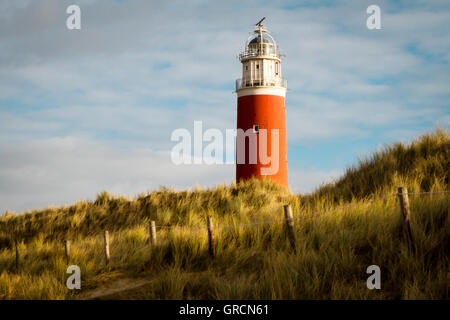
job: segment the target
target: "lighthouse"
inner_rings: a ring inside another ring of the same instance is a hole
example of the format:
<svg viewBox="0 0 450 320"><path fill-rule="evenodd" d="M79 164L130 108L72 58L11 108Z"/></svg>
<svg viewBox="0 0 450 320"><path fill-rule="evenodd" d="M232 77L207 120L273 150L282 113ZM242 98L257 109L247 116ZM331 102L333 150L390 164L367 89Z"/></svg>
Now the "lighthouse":
<svg viewBox="0 0 450 320"><path fill-rule="evenodd" d="M244 51L239 55L239 59L242 64L242 78L236 80L237 106L236 179L237 183L254 177L260 179L266 178L274 181L281 186L288 187L287 149L286 126L286 114L285 99L287 87L286 79L282 78L281 65L281 57L275 40L262 25L264 18L257 23L252 35L246 41Z"/></svg>

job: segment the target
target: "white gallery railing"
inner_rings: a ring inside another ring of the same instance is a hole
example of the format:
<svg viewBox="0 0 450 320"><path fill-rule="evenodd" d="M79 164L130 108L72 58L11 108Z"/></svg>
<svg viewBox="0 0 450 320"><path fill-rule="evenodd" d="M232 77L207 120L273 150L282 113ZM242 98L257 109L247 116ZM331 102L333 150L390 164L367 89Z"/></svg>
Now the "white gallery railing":
<svg viewBox="0 0 450 320"><path fill-rule="evenodd" d="M284 78L278 78L274 79L251 79L253 80L247 79L237 79L236 82L236 90L249 87L280 87L287 88L287 80Z"/></svg>

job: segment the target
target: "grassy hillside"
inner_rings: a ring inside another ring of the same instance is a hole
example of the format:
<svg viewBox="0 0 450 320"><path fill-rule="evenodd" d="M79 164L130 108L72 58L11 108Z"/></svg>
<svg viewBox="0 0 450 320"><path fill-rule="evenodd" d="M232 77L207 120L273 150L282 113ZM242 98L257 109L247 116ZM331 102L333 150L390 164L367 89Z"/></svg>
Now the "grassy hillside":
<svg viewBox="0 0 450 320"><path fill-rule="evenodd" d="M348 168L343 176L334 183L323 186L317 189L313 196L330 198L336 201L344 200L349 201L355 198L364 198L379 193L393 192L398 183L415 185L418 191L431 191L435 185L448 186L450 174L450 145L449 132L436 127L435 132L426 134L417 139L407 146L399 142L392 145L386 145L382 150L376 151L369 156L358 161L357 165Z"/></svg>
<svg viewBox="0 0 450 320"><path fill-rule="evenodd" d="M352 168L336 183L319 188L315 194L307 196L293 194L266 181L249 181L243 184L180 192L164 189L141 195L133 199L111 196L104 192L99 194L95 202L81 201L70 206L34 211L16 215L9 213L0 218L0 299L69 299L83 297L91 290L112 283L117 279L145 279L138 288L112 293L105 298L158 299L399 299L448 299L450 290L450 225L448 188L450 135L446 131L438 129L407 146L401 145L389 146ZM410 192L432 191L433 194L410 194L411 224L414 241L412 249L403 241L401 235L401 218L396 191L398 185L406 185ZM71 264L80 265L83 280L81 292L68 290L65 285L67 264L64 258L63 239L72 240ZM294 212L297 252L293 253L286 238L282 207L290 203ZM368 290L366 286L366 267L373 264L379 265L382 273L382 290ZM216 229L216 258L209 257L205 215L212 215ZM102 232L107 229L111 234L111 263L105 267ZM158 243L152 247L148 240L148 222L155 219L157 225ZM22 260L19 270L15 270L14 241L18 241Z"/></svg>

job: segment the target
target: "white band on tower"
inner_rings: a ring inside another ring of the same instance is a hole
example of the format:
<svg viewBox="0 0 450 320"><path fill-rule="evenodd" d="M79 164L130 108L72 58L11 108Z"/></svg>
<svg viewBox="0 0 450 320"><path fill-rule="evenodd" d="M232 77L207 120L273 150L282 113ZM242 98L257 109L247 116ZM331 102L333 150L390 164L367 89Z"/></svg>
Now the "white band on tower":
<svg viewBox="0 0 450 320"><path fill-rule="evenodd" d="M280 87L249 87L247 88L243 88L237 91L237 96L240 97L251 95L276 95L285 98L286 94L286 88Z"/></svg>

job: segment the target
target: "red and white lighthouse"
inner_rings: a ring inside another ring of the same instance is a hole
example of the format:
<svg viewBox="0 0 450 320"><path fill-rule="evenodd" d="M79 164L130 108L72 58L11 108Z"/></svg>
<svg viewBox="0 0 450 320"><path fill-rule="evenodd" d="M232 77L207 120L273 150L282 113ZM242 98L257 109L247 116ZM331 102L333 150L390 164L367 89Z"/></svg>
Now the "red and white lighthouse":
<svg viewBox="0 0 450 320"><path fill-rule="evenodd" d="M286 87L286 80L282 78L280 54L275 40L262 25L263 18L256 26L254 32L247 40L244 51L240 54L239 58L242 64L242 78L236 81L237 105L237 126L238 136L236 148L237 155L236 170L236 181L238 182L254 177L261 179L265 177L273 180L280 185L288 187L287 149L286 128L286 110L285 105ZM239 132L245 132L243 139L239 139ZM252 140L257 142L256 147L251 145ZM264 151L271 159L268 163L268 157L264 157Z"/></svg>

